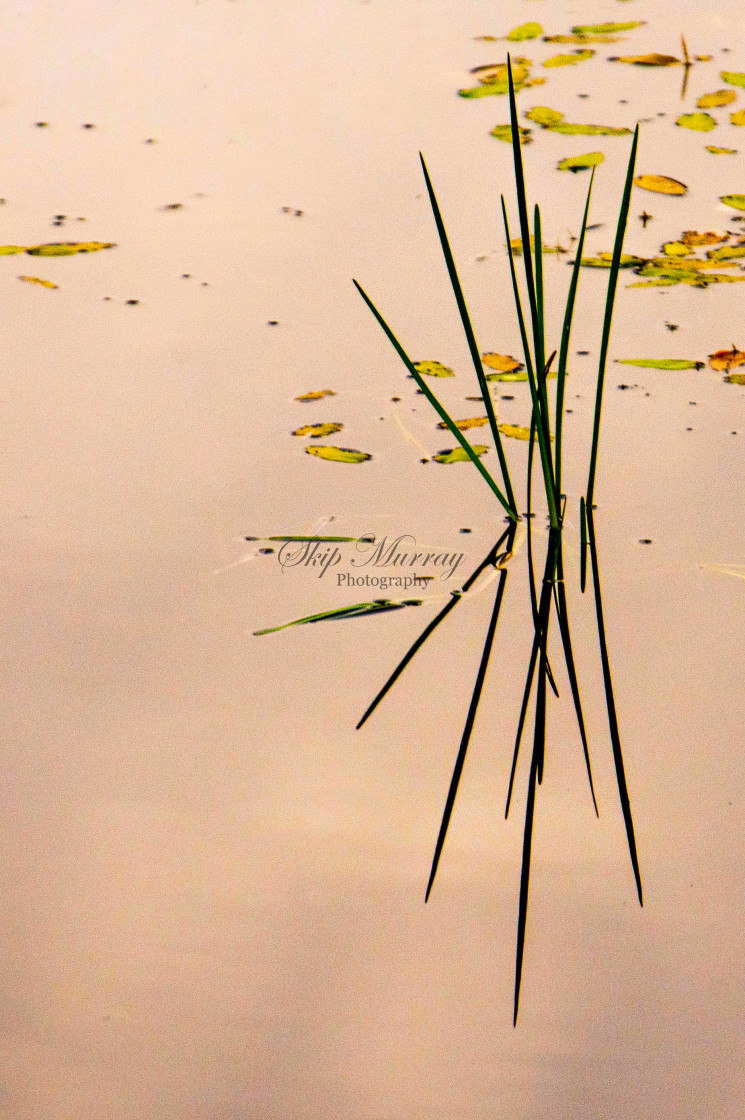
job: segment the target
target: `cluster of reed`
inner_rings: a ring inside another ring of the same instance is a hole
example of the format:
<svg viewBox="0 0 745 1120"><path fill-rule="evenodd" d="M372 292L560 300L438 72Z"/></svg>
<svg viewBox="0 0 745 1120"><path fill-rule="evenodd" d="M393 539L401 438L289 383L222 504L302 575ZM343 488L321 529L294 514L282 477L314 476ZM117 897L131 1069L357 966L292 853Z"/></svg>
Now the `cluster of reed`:
<svg viewBox="0 0 745 1120"><path fill-rule="evenodd" d="M514 296L532 402L531 428L526 479L529 587L534 632L514 750L505 813L509 813L520 744L537 669L533 744L526 803L518 914L513 1023L517 1023L528 905L531 850L536 791L543 778L548 687L558 694L548 654L549 623L555 613L582 743L592 799L597 813L585 724L572 648L566 598L563 538L566 497L562 491L562 454L564 401L569 345L595 169L591 176L568 294L559 348L553 425L546 382L556 351L547 356L544 311L543 255L540 208L536 205L531 236L511 61L508 56L510 109L515 181L532 336L530 343L520 294L504 197L501 201ZM493 645L508 574L505 560L511 553L520 515L483 366L435 193L423 158L419 155L448 272L485 405L501 471L501 486L492 476L425 381L384 319L355 279L355 285L426 398L461 445L506 511L508 527L482 562L415 641L363 715L357 728L362 726L419 649L484 570L493 565L499 572L495 601L442 818L426 892L429 899L449 825ZM633 139L618 221L603 321L587 487L580 501L580 584L584 593L589 551L606 704L617 782L638 896L642 904L642 887L615 704L605 631L594 517L594 496L606 361L625 230L627 224L638 139L638 124ZM532 473L537 440L549 521L548 541L539 594L536 586L531 530Z"/></svg>

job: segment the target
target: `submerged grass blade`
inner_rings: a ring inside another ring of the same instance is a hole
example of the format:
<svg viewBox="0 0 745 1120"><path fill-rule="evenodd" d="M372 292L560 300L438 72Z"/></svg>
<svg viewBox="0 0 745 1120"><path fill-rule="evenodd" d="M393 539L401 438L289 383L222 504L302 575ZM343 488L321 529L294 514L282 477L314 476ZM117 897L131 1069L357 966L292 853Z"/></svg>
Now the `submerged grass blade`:
<svg viewBox="0 0 745 1120"><path fill-rule="evenodd" d="M625 774L612 682L605 631L600 579L593 515L592 508L587 508L587 519L599 642L610 734L620 799L639 902L643 906L642 886L630 803Z"/></svg>
<svg viewBox="0 0 745 1120"><path fill-rule="evenodd" d="M518 514L503 493L446 411L431 391L382 316L357 281L352 280L419 387L425 396L438 413L453 435L464 449L513 521L518 521Z"/></svg>
<svg viewBox="0 0 745 1120"><path fill-rule="evenodd" d="M482 690L497 626L508 573L507 568L501 568L496 596L473 692L446 801L425 896L425 902L428 901L437 871L453 809Z"/></svg>
<svg viewBox="0 0 745 1120"><path fill-rule="evenodd" d="M357 731L361 728L388 692L421 647L431 634L460 600L463 594L467 592L482 572L491 564L496 563L500 546L511 534L508 528L460 589L451 593L452 597L418 637L401 660L371 703L356 726ZM508 545L508 552L511 551L511 541ZM515 540L513 531L511 540Z"/></svg>
<svg viewBox="0 0 745 1120"><path fill-rule="evenodd" d="M589 510L593 503L602 404L603 388L615 296L619 272L624 236L627 224L632 191L634 170L639 134L639 126L637 122L633 138L627 171L626 179L618 221L612 260L609 276L599 361L591 454L586 495L586 504Z"/></svg>
<svg viewBox="0 0 745 1120"><path fill-rule="evenodd" d="M421 600L406 600L397 602L389 600L378 600L330 610L303 617L277 626L253 632L253 636L260 636L281 631L294 626L332 620L344 619L399 609L411 605L421 605Z"/></svg>
<svg viewBox="0 0 745 1120"><path fill-rule="evenodd" d="M479 384L501 468L503 481L510 508L517 514L517 507L499 431L498 425L476 340L444 224L424 158L420 152L420 159L429 197L450 279Z"/></svg>

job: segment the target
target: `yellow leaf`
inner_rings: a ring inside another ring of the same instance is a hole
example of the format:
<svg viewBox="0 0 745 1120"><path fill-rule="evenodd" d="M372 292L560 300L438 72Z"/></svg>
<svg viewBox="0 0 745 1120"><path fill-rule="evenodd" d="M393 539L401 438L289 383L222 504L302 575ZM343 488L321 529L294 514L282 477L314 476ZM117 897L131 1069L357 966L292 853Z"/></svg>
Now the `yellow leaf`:
<svg viewBox="0 0 745 1120"><path fill-rule="evenodd" d="M740 126L745 126L745 110L740 110L730 114L730 120L733 125Z"/></svg>
<svg viewBox="0 0 745 1120"><path fill-rule="evenodd" d="M705 109L727 105L735 101L736 97L736 93L732 90L719 90L711 93L702 95L697 102L697 107L701 109Z"/></svg>
<svg viewBox="0 0 745 1120"><path fill-rule="evenodd" d="M328 461L348 463L360 463L372 458L371 454L352 449L341 448L330 445L310 445L305 447L306 453L313 455Z"/></svg>
<svg viewBox="0 0 745 1120"><path fill-rule="evenodd" d="M22 275L17 278L23 281L34 283L49 289L57 289L58 285L48 280L45 280L38 277Z"/></svg>
<svg viewBox="0 0 745 1120"><path fill-rule="evenodd" d="M512 372L523 368L523 364L510 355L502 355L491 352L481 354L483 364L492 369L502 372Z"/></svg>
<svg viewBox="0 0 745 1120"><path fill-rule="evenodd" d="M643 66L656 67L675 65L680 64L680 60L676 57L658 53L650 53L652 54L637 56L622 56L609 59L611 61L616 61Z"/></svg>
<svg viewBox="0 0 745 1120"><path fill-rule="evenodd" d="M413 363L416 370L421 374L436 377L453 377L455 375L452 369L437 361L422 361Z"/></svg>
<svg viewBox="0 0 745 1120"><path fill-rule="evenodd" d="M9 255L14 255L25 251L27 247L12 245L0 246L0 256Z"/></svg>
<svg viewBox="0 0 745 1120"><path fill-rule="evenodd" d="M308 392L295 398L296 401L304 402L308 402L324 398L326 396L331 396L336 394L331 390L323 390L321 391Z"/></svg>
<svg viewBox="0 0 745 1120"><path fill-rule="evenodd" d="M507 424L498 424L499 432L505 436L527 441L530 437L530 428Z"/></svg>
<svg viewBox="0 0 745 1120"><path fill-rule="evenodd" d="M331 422L324 423L305 425L292 432L292 434L299 437L308 436L315 438L322 438L342 430L343 425L339 423Z"/></svg>
<svg viewBox="0 0 745 1120"><path fill-rule="evenodd" d="M737 150L729 148L722 147L711 145L706 145L706 150L714 154L738 154Z"/></svg>
<svg viewBox="0 0 745 1120"><path fill-rule="evenodd" d="M691 251L689 245L681 241L666 242L663 246L663 251L667 257L685 257L690 256Z"/></svg>
<svg viewBox="0 0 745 1120"><path fill-rule="evenodd" d="M745 353L738 350L733 344L732 350L721 350L709 355L709 364L712 369L717 370L729 370L736 366L745 364Z"/></svg>
<svg viewBox="0 0 745 1120"><path fill-rule="evenodd" d="M444 464L448 464L458 462L466 462L471 461L471 457L465 449L460 446L454 449L446 449L438 453L433 456L434 461ZM472 449L475 455L480 457L488 451L486 445L473 444Z"/></svg>
<svg viewBox="0 0 745 1120"><path fill-rule="evenodd" d="M115 243L89 242L78 243L72 242L65 243L49 243L31 247L25 250L29 255L40 256L59 256L72 255L80 253L93 252L108 248L115 247Z"/></svg>
<svg viewBox="0 0 745 1120"><path fill-rule="evenodd" d="M723 234L710 231L699 233L696 231L685 231L682 235L681 239L682 243L688 246L695 247L720 243L728 239L728 234Z"/></svg>
<svg viewBox="0 0 745 1120"><path fill-rule="evenodd" d="M468 418L454 421L455 427L461 430L467 430L474 427L479 427L488 423L488 416L480 417ZM437 427L441 429L447 429L448 425L443 421L438 423Z"/></svg>
<svg viewBox="0 0 745 1120"><path fill-rule="evenodd" d="M635 177L633 181L636 186L649 191L669 195L674 195L681 196L686 194L688 188L685 184L669 177L660 175L645 174Z"/></svg>

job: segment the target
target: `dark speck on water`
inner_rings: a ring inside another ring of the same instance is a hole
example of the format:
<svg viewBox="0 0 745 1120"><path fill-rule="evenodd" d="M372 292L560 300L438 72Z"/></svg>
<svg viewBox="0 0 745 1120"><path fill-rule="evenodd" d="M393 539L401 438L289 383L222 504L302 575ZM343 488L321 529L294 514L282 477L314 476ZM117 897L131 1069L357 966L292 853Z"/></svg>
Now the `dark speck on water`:
<svg viewBox="0 0 745 1120"><path fill-rule="evenodd" d="M391 400L393 402L398 402L402 399L400 398L396 396L397 397L392 397Z"/></svg>
<svg viewBox="0 0 745 1120"><path fill-rule="evenodd" d="M140 301L137 299L130 299L126 301L127 306L128 305L138 305Z"/></svg>
<svg viewBox="0 0 745 1120"><path fill-rule="evenodd" d="M649 544L653 543L651 539L647 538L639 538L639 543L645 544Z"/></svg>
<svg viewBox="0 0 745 1120"><path fill-rule="evenodd" d="M471 533L473 531L469 528L461 528L459 531L460 533L465 534Z"/></svg>
<svg viewBox="0 0 745 1120"><path fill-rule="evenodd" d="M506 400L514 400L514 396L512 395L503 395L502 394L501 399Z"/></svg>
<svg viewBox="0 0 745 1120"><path fill-rule="evenodd" d="M580 356L588 356L590 352L586 350L579 350L575 353Z"/></svg>
<svg viewBox="0 0 745 1120"><path fill-rule="evenodd" d="M279 325L278 321L276 320L269 320L268 322L267 320L267 325L274 326Z"/></svg>
<svg viewBox="0 0 745 1120"><path fill-rule="evenodd" d="M185 274L181 274L181 278L182 278L186 279L191 278L191 274L189 274L183 273Z"/></svg>
<svg viewBox="0 0 745 1120"><path fill-rule="evenodd" d="M272 548L262 548L258 550L260 554L273 554L275 550Z"/></svg>
<svg viewBox="0 0 745 1120"><path fill-rule="evenodd" d="M90 130L95 128L95 127L94 123L87 122L82 125L82 128L86 130Z"/></svg>

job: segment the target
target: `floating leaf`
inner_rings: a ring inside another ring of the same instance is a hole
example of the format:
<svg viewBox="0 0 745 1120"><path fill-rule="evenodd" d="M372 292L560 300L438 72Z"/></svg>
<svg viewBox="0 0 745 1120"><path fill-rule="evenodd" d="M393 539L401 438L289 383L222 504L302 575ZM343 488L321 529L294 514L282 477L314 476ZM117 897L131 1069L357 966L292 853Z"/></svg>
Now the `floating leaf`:
<svg viewBox="0 0 745 1120"><path fill-rule="evenodd" d="M745 245L738 245L734 246L727 246L714 250L707 251L706 257L713 261L718 261L727 260L745 257Z"/></svg>
<svg viewBox="0 0 745 1120"><path fill-rule="evenodd" d="M9 255L14 255L26 251L26 246L6 245L4 246L0 246L0 256Z"/></svg>
<svg viewBox="0 0 745 1120"><path fill-rule="evenodd" d="M652 53L647 55L633 56L617 56L609 59L609 61L615 61L647 67L661 67L679 64L681 60L673 56L657 53Z"/></svg>
<svg viewBox="0 0 745 1120"><path fill-rule="evenodd" d="M682 235L681 240L685 245L693 247L715 244L727 240L728 234L717 233L712 231L700 233L696 231L685 231Z"/></svg>
<svg viewBox="0 0 745 1120"><path fill-rule="evenodd" d="M739 210L745 210L745 194L728 194L730 195L721 196L719 201L732 208Z"/></svg>
<svg viewBox="0 0 745 1120"><path fill-rule="evenodd" d="M59 286L51 281L42 279L38 277L25 275L22 275L17 278L23 281L34 283L49 289L57 289Z"/></svg>
<svg viewBox="0 0 745 1120"><path fill-rule="evenodd" d="M322 438L342 430L343 425L339 423L331 422L324 423L305 425L292 432L292 434L299 437L308 436L312 438Z"/></svg>
<svg viewBox="0 0 745 1120"><path fill-rule="evenodd" d="M531 109L525 114L526 118L542 126L546 126L556 124L563 120L563 113L548 107L538 106Z"/></svg>
<svg viewBox="0 0 745 1120"><path fill-rule="evenodd" d="M730 370L736 366L745 364L745 352L741 352L733 345L732 350L719 350L708 356L710 367L715 370Z"/></svg>
<svg viewBox="0 0 745 1120"><path fill-rule="evenodd" d="M446 449L438 453L433 456L434 461L444 464L448 464L458 462L466 462L471 461L469 456L463 447L458 447L454 449ZM477 456L481 456L485 454L488 446L475 444L471 448Z"/></svg>
<svg viewBox="0 0 745 1120"><path fill-rule="evenodd" d="M722 80L731 85L745 88L745 73L739 72L721 72L720 76Z"/></svg>
<svg viewBox="0 0 745 1120"><path fill-rule="evenodd" d="M552 246L542 243L542 253L557 254L567 252L561 245ZM513 254L520 256L523 250L522 238L513 238L510 243ZM530 239L530 251L535 252L535 239L531 234Z"/></svg>
<svg viewBox="0 0 745 1120"><path fill-rule="evenodd" d="M631 22L609 22L593 25L578 25L571 28L572 32L578 35L601 34L612 34L623 31L632 30L643 25L645 21L633 21Z"/></svg>
<svg viewBox="0 0 745 1120"><path fill-rule="evenodd" d="M719 90L714 92L702 95L697 101L697 108L704 109L719 107L730 104L736 99L736 95L734 91L728 90Z"/></svg>
<svg viewBox="0 0 745 1120"><path fill-rule="evenodd" d="M737 154L737 150L729 148L715 146L713 145L706 145L706 150L714 154Z"/></svg>
<svg viewBox="0 0 745 1120"><path fill-rule="evenodd" d="M598 165L604 161L604 156L602 152L593 152L583 155L572 157L568 157L560 161L557 166L558 170L567 170L575 173Z"/></svg>
<svg viewBox="0 0 745 1120"><path fill-rule="evenodd" d="M583 257L580 262L582 267L588 267L610 269L613 256L611 252L601 253L595 257ZM635 255L629 254L621 254L620 261L620 268L635 268L645 263L645 259Z"/></svg>
<svg viewBox="0 0 745 1120"><path fill-rule="evenodd" d="M633 180L634 185L648 191L669 195L681 196L686 194L688 187L681 182L667 176L648 174L636 176Z"/></svg>
<svg viewBox="0 0 745 1120"><path fill-rule="evenodd" d="M371 454L352 449L342 448L331 445L310 445L305 447L306 453L317 456L325 460L346 463L360 463L372 458Z"/></svg>
<svg viewBox="0 0 745 1120"><path fill-rule="evenodd" d="M691 252L690 245L682 241L671 241L663 244L663 251L667 257L685 257L690 256Z"/></svg>
<svg viewBox="0 0 745 1120"><path fill-rule="evenodd" d="M334 391L326 389L327 390L309 392L296 397L295 400L301 402L308 402L322 399L327 396L331 396L336 395Z"/></svg>
<svg viewBox="0 0 745 1120"><path fill-rule="evenodd" d="M686 128L697 131L709 131L716 127L717 122L709 113L703 112L682 114L675 122L677 126Z"/></svg>
<svg viewBox="0 0 745 1120"><path fill-rule="evenodd" d="M483 364L493 370L505 373L511 373L519 370L523 368L523 364L511 355L502 355L492 352L485 352L481 356Z"/></svg>
<svg viewBox="0 0 745 1120"><path fill-rule="evenodd" d="M508 82L509 69L506 63L486 64L472 68L470 72L477 75L479 81L483 83L501 83ZM515 59L512 63L513 82L517 85L522 84L529 76L531 62L526 59Z"/></svg>
<svg viewBox="0 0 745 1120"><path fill-rule="evenodd" d="M510 42L520 42L534 39L543 34L543 28L538 22L527 22L511 30L506 37Z"/></svg>
<svg viewBox="0 0 745 1120"><path fill-rule="evenodd" d="M506 81L489 81L477 87L467 88L458 90L459 96L466 98L478 98L486 96L507 94L509 91L509 83ZM538 78L530 78L520 84L515 84L515 91L518 92L523 89L530 87L544 84L547 79L540 77Z"/></svg>
<svg viewBox="0 0 745 1120"><path fill-rule="evenodd" d="M552 68L572 65L591 58L596 54L593 50L578 50L567 54L559 54L551 57L545 60L542 65L546 68Z"/></svg>
<svg viewBox="0 0 745 1120"><path fill-rule="evenodd" d="M512 127L509 123L495 126L495 128L490 131L490 135L508 143L512 143ZM532 142L531 130L520 126L519 131L522 144L526 144Z"/></svg>
<svg viewBox="0 0 745 1120"><path fill-rule="evenodd" d="M619 37L611 35L601 34L591 34L586 35L576 34L562 34L564 35L544 36L543 41L552 43L565 44L612 43L622 41Z"/></svg>
<svg viewBox="0 0 745 1120"><path fill-rule="evenodd" d="M745 110L738 110L730 115L730 120L733 125L740 126L745 126Z"/></svg>
<svg viewBox="0 0 745 1120"><path fill-rule="evenodd" d="M507 424L498 424L499 432L507 437L515 438L526 441L530 440L530 427L525 427Z"/></svg>
<svg viewBox="0 0 745 1120"><path fill-rule="evenodd" d="M505 382L521 382L529 380L527 370L521 370L512 372L499 372L489 373L485 375L486 381ZM555 378L558 375L555 372L548 375Z"/></svg>
<svg viewBox="0 0 745 1120"><path fill-rule="evenodd" d="M451 377L455 376L454 371L450 368L437 361L422 361L413 363L416 370L422 374L433 377Z"/></svg>
<svg viewBox="0 0 745 1120"><path fill-rule="evenodd" d="M593 136L598 135L618 136L631 134L631 130L627 128L617 128L609 126L590 124L580 124L561 122L546 126L547 130L558 133L562 135L589 135Z"/></svg>
<svg viewBox="0 0 745 1120"><path fill-rule="evenodd" d="M467 430L474 427L480 427L485 425L489 422L487 416L481 417L468 418L454 421L455 426L460 430ZM436 426L441 429L447 429L448 425L444 421L440 421Z"/></svg>
<svg viewBox="0 0 745 1120"><path fill-rule="evenodd" d="M745 373L735 373L726 375L723 379L726 382L741 385L745 384Z"/></svg>
<svg viewBox="0 0 745 1120"><path fill-rule="evenodd" d="M726 263L720 265L715 261L709 259L691 258L679 259L664 257L658 257L645 261L638 271L642 274L653 274L652 269L661 268L667 271L684 271L705 270L717 267L736 267Z"/></svg>
<svg viewBox="0 0 745 1120"><path fill-rule="evenodd" d="M26 254L37 256L64 256L97 251L115 247L115 243L91 242L76 243L71 241L64 243L51 243L34 246L26 249Z"/></svg>
<svg viewBox="0 0 745 1120"><path fill-rule="evenodd" d="M670 371L674 371L694 369L698 370L704 368L705 363L693 360L673 359L634 359L620 360L616 359L618 364L625 364L638 367L656 369Z"/></svg>

